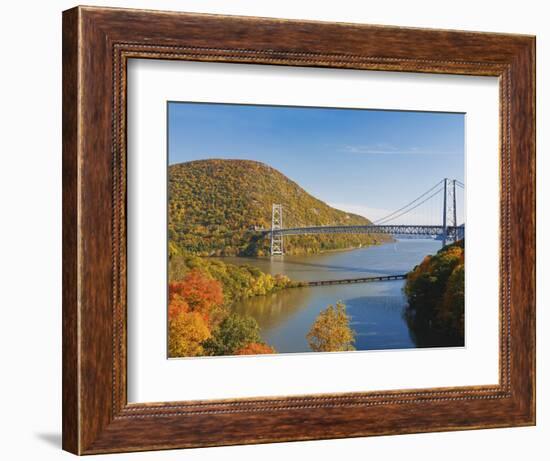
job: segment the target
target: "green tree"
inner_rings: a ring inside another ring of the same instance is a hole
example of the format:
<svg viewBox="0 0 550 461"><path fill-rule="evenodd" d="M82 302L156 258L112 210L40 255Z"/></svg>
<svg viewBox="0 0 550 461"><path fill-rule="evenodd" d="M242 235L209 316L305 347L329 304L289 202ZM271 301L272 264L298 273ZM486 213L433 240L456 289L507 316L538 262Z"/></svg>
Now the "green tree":
<svg viewBox="0 0 550 461"><path fill-rule="evenodd" d="M350 319L346 312L345 304L338 300L336 307L330 305L318 315L310 330L306 336L310 347L313 351L320 352L345 351L354 350L353 344L355 340L353 331L350 327Z"/></svg>
<svg viewBox="0 0 550 461"><path fill-rule="evenodd" d="M438 319L441 325L445 328L448 335L452 337L456 336L462 343L464 339L464 292L465 281L464 264L458 264L451 274L447 283L447 287L443 299L442 308L438 314Z"/></svg>
<svg viewBox="0 0 550 461"><path fill-rule="evenodd" d="M260 329L255 319L249 316L244 316L233 313L223 320L213 333L212 337L203 343L204 350L207 355L230 355L234 354L239 350L252 343L263 343L260 334Z"/></svg>

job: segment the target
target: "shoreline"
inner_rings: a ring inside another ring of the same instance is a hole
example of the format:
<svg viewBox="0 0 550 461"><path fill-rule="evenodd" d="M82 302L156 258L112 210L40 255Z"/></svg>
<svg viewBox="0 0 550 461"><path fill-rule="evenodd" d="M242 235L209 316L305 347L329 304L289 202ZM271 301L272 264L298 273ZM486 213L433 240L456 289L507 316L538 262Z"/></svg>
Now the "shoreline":
<svg viewBox="0 0 550 461"><path fill-rule="evenodd" d="M205 256L195 255L198 257L209 259L217 259L222 260L230 258L235 258L257 260L270 260L273 258L279 258L287 256L292 257L306 257L310 256L312 257L335 253L341 253L364 249L403 242L414 241L437 241L434 239L425 239L416 238L412 239L393 239L392 241L384 242L379 242L369 245L364 245L360 247L352 247L337 249L331 249L315 253L303 253L268 256L242 256L238 255L226 256Z"/></svg>

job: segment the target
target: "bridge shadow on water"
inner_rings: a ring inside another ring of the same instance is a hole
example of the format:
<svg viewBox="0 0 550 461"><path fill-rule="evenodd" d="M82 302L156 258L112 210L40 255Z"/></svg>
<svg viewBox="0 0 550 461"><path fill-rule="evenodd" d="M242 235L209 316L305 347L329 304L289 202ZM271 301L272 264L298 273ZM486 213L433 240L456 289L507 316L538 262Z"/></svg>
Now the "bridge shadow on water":
<svg viewBox="0 0 550 461"><path fill-rule="evenodd" d="M393 275L397 274L395 270L385 270L369 268L365 268L349 266L316 263L297 261L285 260L281 263L285 264L310 267L318 269L324 269L345 272L368 273L380 275Z"/></svg>

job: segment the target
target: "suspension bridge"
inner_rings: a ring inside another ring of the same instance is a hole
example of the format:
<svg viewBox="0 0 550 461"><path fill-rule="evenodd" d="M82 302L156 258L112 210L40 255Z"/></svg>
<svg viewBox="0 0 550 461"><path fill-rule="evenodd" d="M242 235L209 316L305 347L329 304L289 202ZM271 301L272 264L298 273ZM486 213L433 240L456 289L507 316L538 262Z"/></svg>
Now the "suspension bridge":
<svg viewBox="0 0 550 461"><path fill-rule="evenodd" d="M302 235L337 234L383 234L392 235L423 236L441 239L443 247L449 242L464 238L465 228L464 222L458 225L457 216L457 191L464 191L464 185L460 180L444 178L432 187L402 207L367 225L338 225L283 227L283 206L279 204L272 204L272 221L271 228L262 232L269 235L271 244L271 255L284 255L284 238L289 236ZM419 213L423 208L428 210L432 216L427 218L425 213Z"/></svg>

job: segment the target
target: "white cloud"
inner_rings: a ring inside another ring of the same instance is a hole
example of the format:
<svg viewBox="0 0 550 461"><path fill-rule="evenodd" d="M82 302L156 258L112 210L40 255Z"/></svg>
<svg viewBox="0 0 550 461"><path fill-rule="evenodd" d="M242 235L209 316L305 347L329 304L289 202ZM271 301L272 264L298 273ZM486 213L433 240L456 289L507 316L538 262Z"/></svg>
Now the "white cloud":
<svg viewBox="0 0 550 461"><path fill-rule="evenodd" d="M343 150L349 153L383 155L456 155L460 155L460 152L441 151L430 149L424 149L417 147L413 147L402 149L387 143L379 143L374 145L346 145Z"/></svg>

